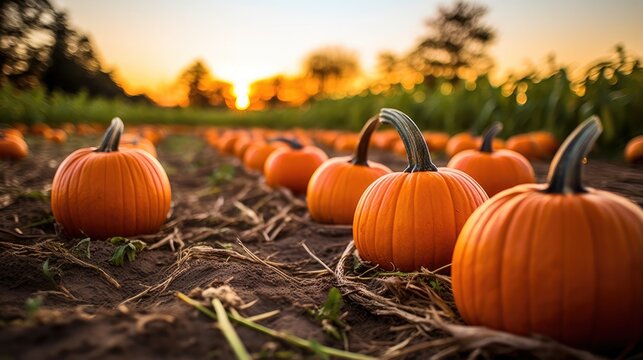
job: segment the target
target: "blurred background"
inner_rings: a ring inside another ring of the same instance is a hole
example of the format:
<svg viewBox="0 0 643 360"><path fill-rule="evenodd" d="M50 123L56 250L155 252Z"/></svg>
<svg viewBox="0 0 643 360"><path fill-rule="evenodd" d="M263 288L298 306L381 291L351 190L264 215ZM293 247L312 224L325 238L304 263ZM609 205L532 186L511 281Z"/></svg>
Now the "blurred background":
<svg viewBox="0 0 643 360"><path fill-rule="evenodd" d="M0 122L8 124L108 123L113 116L121 116L127 124L169 124L357 129L381 107L396 107L406 112L424 129L449 132L470 131L477 135L495 119L505 123L504 135L540 129L549 130L561 138L588 116L598 114L606 128L601 140L603 148L620 152L628 139L643 132L643 73L639 59L643 48L643 1L625 0L607 2L569 1L488 1L366 0L310 2L296 1L163 1L1 0L0 9Z"/></svg>

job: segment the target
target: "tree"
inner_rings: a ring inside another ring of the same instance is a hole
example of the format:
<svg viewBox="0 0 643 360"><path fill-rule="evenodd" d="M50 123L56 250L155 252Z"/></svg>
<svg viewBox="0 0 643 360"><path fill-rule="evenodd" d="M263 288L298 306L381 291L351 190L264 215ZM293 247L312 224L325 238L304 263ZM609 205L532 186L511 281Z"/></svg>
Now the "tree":
<svg viewBox="0 0 643 360"><path fill-rule="evenodd" d="M19 88L26 88L36 86L42 73L46 67L51 44L51 30L54 19L54 9L48 0L2 0L0 4L0 84L9 81Z"/></svg>
<svg viewBox="0 0 643 360"><path fill-rule="evenodd" d="M235 98L232 94L232 85L226 82L214 79L209 69L202 60L196 60L183 71L179 77L179 82L184 84L187 88L187 98L189 106L200 107L216 107L223 108L227 107L232 108L234 107Z"/></svg>
<svg viewBox="0 0 643 360"><path fill-rule="evenodd" d="M485 52L487 46L492 43L495 38L495 30L483 23L483 18L487 11L486 7L472 3L457 1L450 7L442 6L438 8L438 14L426 23L429 28L429 34L417 47L410 56L413 65L426 76L432 74L443 75L450 78L456 76L460 70L472 70L477 73L486 71L492 66L492 62Z"/></svg>
<svg viewBox="0 0 643 360"><path fill-rule="evenodd" d="M357 75L359 71L359 65L356 55L352 52L340 47L326 47L313 52L304 60L304 67L306 75L317 82L318 95L326 95L331 92L342 90L343 86Z"/></svg>

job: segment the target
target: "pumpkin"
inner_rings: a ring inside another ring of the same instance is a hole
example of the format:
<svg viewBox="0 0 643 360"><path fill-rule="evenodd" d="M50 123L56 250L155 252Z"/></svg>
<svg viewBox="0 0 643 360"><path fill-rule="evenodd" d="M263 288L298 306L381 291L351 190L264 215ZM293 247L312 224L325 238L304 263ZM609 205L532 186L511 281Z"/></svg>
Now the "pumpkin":
<svg viewBox="0 0 643 360"><path fill-rule="evenodd" d="M446 145L445 151L448 157L452 157L456 154L460 152L465 150L474 149L478 148L478 139L469 133L462 132L455 135L449 139Z"/></svg>
<svg viewBox="0 0 643 360"><path fill-rule="evenodd" d="M284 187L289 188L294 194L302 194L306 192L309 180L317 168L328 158L325 152L319 148L314 146L304 146L295 140L283 138L278 138L274 140L286 143L289 147L283 147L272 152L268 157L264 165L264 174L266 183L273 188L278 187Z"/></svg>
<svg viewBox="0 0 643 360"><path fill-rule="evenodd" d="M124 127L120 118L115 118L106 132L102 142L98 148L82 148L69 155L59 166L53 180L51 192L51 206L54 217L66 232L73 236L88 236L92 238L102 239L114 236L128 236L156 232L165 221L170 207L171 197L171 190L167 175L159 162L147 152L139 149L119 149L119 142Z"/></svg>
<svg viewBox="0 0 643 360"><path fill-rule="evenodd" d="M379 126L379 119L375 117L369 120L363 128L359 137L359 141L352 157L338 157L327 160L313 173L307 188L307 207L312 218L318 222L332 224L352 224L356 206L364 190L376 179L391 172L389 168L381 164L367 161L369 143L374 131Z"/></svg>
<svg viewBox="0 0 643 360"><path fill-rule="evenodd" d="M438 168L432 162L428 148L422 134L413 121L402 112L392 109L382 109L380 113L380 122L392 125L396 128L406 147L409 165L403 172L397 172L382 176L370 185L362 195L356 209L353 224L353 233L355 244L361 258L376 264L387 270L398 269L402 271L413 271L423 267L433 270L449 265L457 236L469 215L488 198L483 189L470 176L456 169Z"/></svg>
<svg viewBox="0 0 643 360"><path fill-rule="evenodd" d="M239 159L243 159L245 153L248 148L254 141L249 135L245 134L241 136L240 136L234 144L233 149L233 155Z"/></svg>
<svg viewBox="0 0 643 360"><path fill-rule="evenodd" d="M493 151L493 140L495 135L502 130L502 126L499 122L495 122L484 134L481 146L479 150L466 150L455 155L446 166L463 171L476 180L483 188L490 197L501 191L519 184L528 183L532 183L536 181L534 171L530 163L525 157L518 153L510 150L503 150Z"/></svg>
<svg viewBox="0 0 643 360"><path fill-rule="evenodd" d="M625 150L625 159L630 163L635 163L643 161L643 134L630 140L627 144Z"/></svg>
<svg viewBox="0 0 643 360"><path fill-rule="evenodd" d="M271 153L281 147L287 146L280 142L257 142L250 145L244 153L243 162L244 165L247 170L255 171L263 173L266 160Z"/></svg>
<svg viewBox="0 0 643 360"><path fill-rule="evenodd" d="M42 123L35 123L37 124L33 124L30 129L33 134L43 136L46 131L47 130L51 128L46 124Z"/></svg>
<svg viewBox="0 0 643 360"><path fill-rule="evenodd" d="M93 127L91 125L82 123L83 124L78 124L76 127L76 132L77 134L82 136L89 135L93 135L97 133L97 130Z"/></svg>
<svg viewBox="0 0 643 360"><path fill-rule="evenodd" d="M387 129L389 130L379 131L373 134L371 142L374 147L384 150L392 150L394 146L399 139L397 132L393 129Z"/></svg>
<svg viewBox="0 0 643 360"><path fill-rule="evenodd" d="M457 307L464 320L471 325L480 325L522 335L541 334L574 346L593 347L623 346L641 339L643 332L643 210L629 200L609 192L583 187L581 181L581 163L602 130L599 118L593 117L583 123L567 138L551 164L548 183L519 185L496 195L472 214L459 236L452 261L452 285Z"/></svg>
<svg viewBox="0 0 643 360"><path fill-rule="evenodd" d="M429 148L433 151L445 151L447 144L449 140L449 134L442 132L424 131L423 134Z"/></svg>
<svg viewBox="0 0 643 360"><path fill-rule="evenodd" d="M21 130L16 127L11 127L8 125L0 123L0 132L11 135L17 136L21 138L24 138L23 133Z"/></svg>
<svg viewBox="0 0 643 360"><path fill-rule="evenodd" d="M130 133L126 133L121 136L120 141L119 147L124 148L135 148L143 150L147 152L154 157L157 158L157 152L155 147L153 143L148 139L138 135Z"/></svg>
<svg viewBox="0 0 643 360"><path fill-rule="evenodd" d="M67 134L64 130L60 129L55 129L49 128L51 129L46 129L43 134L43 136L46 140L51 141L57 143L63 143L67 141Z"/></svg>
<svg viewBox="0 0 643 360"><path fill-rule="evenodd" d="M509 138L506 143L506 148L510 150L515 151L530 159L548 159L552 157L558 148L558 144L556 138L550 133L542 131L516 135Z"/></svg>
<svg viewBox="0 0 643 360"><path fill-rule="evenodd" d="M217 147L219 151L223 154L231 155L234 154L234 148L235 144L239 139L243 135L235 131L228 130L218 139L217 143Z"/></svg>
<svg viewBox="0 0 643 360"><path fill-rule="evenodd" d="M0 130L0 159L20 160L24 158L28 155L29 151L27 144L23 138L10 131Z"/></svg>
<svg viewBox="0 0 643 360"><path fill-rule="evenodd" d="M349 152L354 150L357 145L359 138L357 134L349 133L338 136L333 145L334 149L339 152Z"/></svg>

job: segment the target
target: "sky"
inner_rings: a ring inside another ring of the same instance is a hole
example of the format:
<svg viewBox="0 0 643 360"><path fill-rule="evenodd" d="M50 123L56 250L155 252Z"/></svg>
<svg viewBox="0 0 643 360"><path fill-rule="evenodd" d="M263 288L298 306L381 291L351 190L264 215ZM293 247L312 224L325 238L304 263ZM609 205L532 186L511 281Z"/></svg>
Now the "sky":
<svg viewBox="0 0 643 360"><path fill-rule="evenodd" d="M373 72L378 52L387 51L403 54L413 48L426 32L425 20L433 15L439 5L451 3L447 0L327 0L322 1L286 0L183 0L122 0L100 1L76 0L54 0L55 5L69 12L71 22L76 28L89 34L107 68L116 72L118 81L131 93L145 92L167 106L175 100L170 91L179 73L196 58L204 59L216 77L232 82L239 93L244 92L252 81L279 73L296 74L301 71L302 60L311 51L324 46L339 45L357 52L365 73ZM512 0L479 0L475 2L488 7L487 23L497 30L497 40L488 50L496 62L496 76L525 69L528 64L542 65L549 54L554 53L558 63L578 67L611 54L616 43L623 43L628 51L638 56L643 55L643 0L596 1L592 0Z"/></svg>

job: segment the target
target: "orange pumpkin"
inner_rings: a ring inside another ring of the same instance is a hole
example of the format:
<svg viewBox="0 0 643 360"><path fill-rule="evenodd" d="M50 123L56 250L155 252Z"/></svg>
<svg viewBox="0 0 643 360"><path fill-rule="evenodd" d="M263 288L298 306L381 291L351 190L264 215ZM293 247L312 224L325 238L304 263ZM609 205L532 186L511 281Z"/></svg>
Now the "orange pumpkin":
<svg viewBox="0 0 643 360"><path fill-rule="evenodd" d="M134 149L134 148L143 150L147 152L154 157L157 158L157 152L155 147L153 143L148 139L135 134L130 133L126 133L121 136L119 145L121 148Z"/></svg>
<svg viewBox="0 0 643 360"><path fill-rule="evenodd" d="M469 133L458 133L449 139L446 145L445 151L448 157L452 157L456 154L462 151L466 150L475 149L479 147L477 138L473 136Z"/></svg>
<svg viewBox="0 0 643 360"><path fill-rule="evenodd" d="M434 270L449 264L457 236L469 215L488 198L486 193L471 177L458 170L447 168L438 168L432 163L429 151L421 132L410 118L400 111L391 109L382 109L380 116L381 122L392 125L396 128L405 144L410 165L402 172L397 172L382 176L370 185L363 194L356 209L353 225L353 233L355 244L361 258L374 263L387 270L398 269L402 271L413 271L423 267Z"/></svg>
<svg viewBox="0 0 643 360"><path fill-rule="evenodd" d="M593 117L580 125L567 139L556 155L550 168L548 184L534 184L520 185L496 195L472 214L459 236L452 263L452 285L457 307L465 321L472 325L480 325L524 335L541 334L575 346L592 347L624 346L643 339L643 212L637 205L615 194L581 186L581 163L602 131L599 118Z"/></svg>
<svg viewBox="0 0 643 360"><path fill-rule="evenodd" d="M510 150L515 151L530 159L547 159L551 158L558 148L558 143L554 136L550 133L542 131L516 135L509 138L506 143L506 148Z"/></svg>
<svg viewBox="0 0 643 360"><path fill-rule="evenodd" d="M243 163L246 169L263 173L266 160L271 153L281 147L286 146L282 143L278 142L257 142L250 145L245 152L243 159Z"/></svg>
<svg viewBox="0 0 643 360"><path fill-rule="evenodd" d="M228 130L218 139L217 144L218 150L223 154L231 155L234 154L234 149L235 143L239 140L242 135L236 131Z"/></svg>
<svg viewBox="0 0 643 360"><path fill-rule="evenodd" d="M289 188L294 194L304 194L307 189L308 183L312 175L319 166L328 158L325 152L319 148L314 146L304 146L294 140L283 138L279 138L274 140L285 142L289 146L286 148L281 148L274 151L267 157L264 167L264 174L266 183L273 188L278 187L284 187Z"/></svg>
<svg viewBox="0 0 643 360"><path fill-rule="evenodd" d="M233 152L234 156L240 159L243 159L245 153L248 148L254 141L249 135L245 134L238 138L233 147Z"/></svg>
<svg viewBox="0 0 643 360"><path fill-rule="evenodd" d="M74 236L88 236L92 238L102 239L114 236L128 236L156 232L165 221L170 207L171 197L170 183L164 170L159 162L147 152L139 149L119 149L119 141L124 127L121 119L115 118L106 133L99 148L85 148L75 151L62 162L57 170L53 180L51 192L51 206L54 217L67 233Z"/></svg>
<svg viewBox="0 0 643 360"><path fill-rule="evenodd" d="M338 137L335 141L333 146L336 151L341 152L349 152L354 150L359 140L358 135L351 133L346 133L348 134L343 134Z"/></svg>
<svg viewBox="0 0 643 360"><path fill-rule="evenodd" d="M379 177L391 172L389 168L379 163L367 161L369 144L372 134L379 124L379 119L375 117L367 122L360 135L358 144L352 157L338 157L327 160L315 171L310 180L307 191L307 207L312 218L318 222L332 224L352 224L356 206L364 190Z"/></svg>
<svg viewBox="0 0 643 360"><path fill-rule="evenodd" d="M60 129L53 129L49 128L51 129L46 129L44 133L43 132L43 136L46 140L51 141L57 143L63 143L67 141L67 134L64 130Z"/></svg>
<svg viewBox="0 0 643 360"><path fill-rule="evenodd" d="M446 166L463 171L476 180L483 188L490 197L501 191L519 184L536 182L534 170L530 163L525 157L518 153L510 150L504 150L493 151L493 140L495 135L502 129L502 125L496 121L484 134L482 144L479 150L466 150L455 155Z"/></svg>
<svg viewBox="0 0 643 360"><path fill-rule="evenodd" d="M384 150L392 150L394 146L399 139L398 135L396 131L392 129L387 129L389 130L379 131L373 134L372 139L372 145L377 148Z"/></svg>
<svg viewBox="0 0 643 360"><path fill-rule="evenodd" d="M0 132L4 133L5 134L17 136L21 138L24 138L22 131L16 127L11 127L7 125L3 124L0 124Z"/></svg>
<svg viewBox="0 0 643 360"><path fill-rule="evenodd" d="M8 131L4 130L0 130L0 159L19 160L24 158L28 155L29 151L28 146L24 139L20 136L15 135L15 133Z"/></svg>
<svg viewBox="0 0 643 360"><path fill-rule="evenodd" d="M35 123L37 124L33 124L30 129L33 134L43 136L46 131L47 130L51 128L46 124L42 123Z"/></svg>
<svg viewBox="0 0 643 360"><path fill-rule="evenodd" d="M630 163L635 163L643 161L643 134L630 140L627 144L625 150L625 159Z"/></svg>
<svg viewBox="0 0 643 360"><path fill-rule="evenodd" d="M430 131L432 132L425 131L423 134L428 146L433 152L440 151L445 151L447 144L449 140L449 134L442 132L436 132Z"/></svg>

